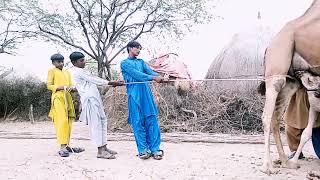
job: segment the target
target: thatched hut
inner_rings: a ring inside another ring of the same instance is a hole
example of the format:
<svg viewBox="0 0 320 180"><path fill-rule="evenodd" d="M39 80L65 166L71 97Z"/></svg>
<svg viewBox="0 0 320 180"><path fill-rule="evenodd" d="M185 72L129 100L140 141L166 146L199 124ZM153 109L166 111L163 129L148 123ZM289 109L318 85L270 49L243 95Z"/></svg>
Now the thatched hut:
<svg viewBox="0 0 320 180"><path fill-rule="evenodd" d="M234 35L231 41L217 56L213 61L205 77L206 79L223 78L255 78L264 74L263 60L265 50L271 40L273 33L270 28L259 25L251 30L244 33L239 33ZM218 81L213 83L211 82L207 85L218 87L228 88L240 90L251 90L252 88L256 88L259 83L258 81L234 81L222 82Z"/></svg>

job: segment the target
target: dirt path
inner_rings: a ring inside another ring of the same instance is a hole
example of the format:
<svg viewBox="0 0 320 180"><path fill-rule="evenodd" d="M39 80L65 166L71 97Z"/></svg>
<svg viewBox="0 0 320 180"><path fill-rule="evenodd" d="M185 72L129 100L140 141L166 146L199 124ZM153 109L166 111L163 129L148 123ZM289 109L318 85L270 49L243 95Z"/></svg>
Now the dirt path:
<svg viewBox="0 0 320 180"><path fill-rule="evenodd" d="M115 160L105 160L95 158L96 150L87 139L88 132L86 126L80 123L74 123L72 144L86 148L86 152L79 154L73 154L68 158L60 158L57 154L58 148L55 141L53 128L50 122L32 124L26 123L8 123L0 124L0 179L97 179L305 179L309 171L320 171L320 160L316 159L310 141L304 151L304 153L309 159L300 162L302 167L297 170L282 169L278 175L268 176L260 172L257 167L262 163L263 152L262 135L247 136L196 134L163 134L163 138L166 142L162 143L162 147L165 151L165 158L161 161L156 161L152 159L142 161L136 157L136 147L131 134L110 134L109 139L109 147L118 151L119 154ZM275 146L272 146L272 154L273 158L277 158ZM286 145L285 149L288 153L288 148ZM197 139L201 142L196 143Z"/></svg>

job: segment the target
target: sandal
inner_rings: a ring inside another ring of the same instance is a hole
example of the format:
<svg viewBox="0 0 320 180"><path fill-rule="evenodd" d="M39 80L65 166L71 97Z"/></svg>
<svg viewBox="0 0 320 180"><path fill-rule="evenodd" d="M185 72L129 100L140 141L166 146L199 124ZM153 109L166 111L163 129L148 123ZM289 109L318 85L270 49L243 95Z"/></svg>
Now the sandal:
<svg viewBox="0 0 320 180"><path fill-rule="evenodd" d="M152 154L152 155L155 160L161 160L162 159L164 155L164 151L163 150L159 150L155 152Z"/></svg>
<svg viewBox="0 0 320 180"><path fill-rule="evenodd" d="M86 150L84 148L76 147L70 148L72 147L67 146L66 149L69 151L67 152L74 153L80 153Z"/></svg>
<svg viewBox="0 0 320 180"><path fill-rule="evenodd" d="M66 148L64 148L62 149L57 153L61 156L59 157L69 157L69 152Z"/></svg>
<svg viewBox="0 0 320 180"><path fill-rule="evenodd" d="M101 154L97 154L97 158L110 159L115 159L116 157L112 154L106 151L102 151L102 153Z"/></svg>
<svg viewBox="0 0 320 180"><path fill-rule="evenodd" d="M150 152L146 152L144 153L136 155L141 159L145 160L150 158L152 155Z"/></svg>

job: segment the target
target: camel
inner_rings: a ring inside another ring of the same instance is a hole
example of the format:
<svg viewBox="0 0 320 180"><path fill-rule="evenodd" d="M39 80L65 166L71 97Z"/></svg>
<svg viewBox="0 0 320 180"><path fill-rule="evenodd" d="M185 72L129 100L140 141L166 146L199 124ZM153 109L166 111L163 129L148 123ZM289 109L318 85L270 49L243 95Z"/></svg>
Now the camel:
<svg viewBox="0 0 320 180"><path fill-rule="evenodd" d="M289 160L284 152L280 136L279 122L291 97L296 91L299 88L300 84L298 80L289 76L292 70L307 70L318 76L320 75L320 30L320 0L315 0L303 15L287 23L272 40L265 54L265 80L266 96L265 105L262 118L264 128L265 144L265 154L261 171L270 175L279 171L273 167L270 155L270 136L271 128L273 133L282 166L289 168L298 168L298 157L304 145L311 137L312 127L317 116L315 104L311 103L309 113L308 126L303 132L298 150L293 158ZM313 99L310 99L313 95L309 94L309 100L312 103ZM301 63L294 63L295 59Z"/></svg>

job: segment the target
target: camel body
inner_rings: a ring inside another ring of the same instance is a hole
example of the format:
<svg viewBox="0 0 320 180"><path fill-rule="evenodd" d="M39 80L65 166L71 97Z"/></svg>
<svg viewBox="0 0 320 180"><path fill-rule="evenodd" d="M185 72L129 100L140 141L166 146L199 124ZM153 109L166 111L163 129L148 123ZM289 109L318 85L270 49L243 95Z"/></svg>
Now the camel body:
<svg viewBox="0 0 320 180"><path fill-rule="evenodd" d="M307 70L318 76L320 75L320 0L314 0L312 4L306 12L302 16L287 23L272 40L265 54L265 78L266 98L264 110L262 117L264 127L265 141L265 155L261 171L269 174L277 172L273 167L270 155L270 133L273 132L274 137L282 166L289 168L298 168L298 157L305 143L311 138L312 128L320 109L318 107L319 100L314 97L312 93L308 92L310 106L308 124L301 137L300 144L296 153L292 159L288 160L287 156L285 155L280 137L280 128L279 123L292 95L301 87L301 83L297 80L293 78L288 78L288 74L292 75L294 70ZM310 78L311 74L307 74L301 77L302 82L305 87L309 87L311 85L305 80Z"/></svg>

